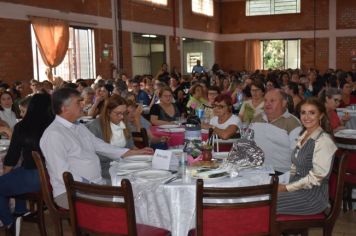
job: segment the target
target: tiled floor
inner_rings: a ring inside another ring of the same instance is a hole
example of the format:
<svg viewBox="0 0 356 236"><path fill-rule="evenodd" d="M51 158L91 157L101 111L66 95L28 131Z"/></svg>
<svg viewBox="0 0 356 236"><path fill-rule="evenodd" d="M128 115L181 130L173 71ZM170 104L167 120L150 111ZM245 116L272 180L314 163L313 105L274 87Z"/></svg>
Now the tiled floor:
<svg viewBox="0 0 356 236"><path fill-rule="evenodd" d="M334 236L355 236L356 234L356 211L352 212L351 211L346 213L341 213L339 218L334 228L333 235ZM39 235L39 231L38 230L37 225L28 223L24 222L26 223L23 223L21 235L24 236L35 236ZM319 229L312 229L308 232L310 236L321 236L323 232ZM51 226L52 222L49 220L46 221L47 226L48 236L50 236L54 235L53 227ZM64 235L69 236L71 235L70 230L68 223L64 222ZM4 232L0 232L0 236L4 236Z"/></svg>

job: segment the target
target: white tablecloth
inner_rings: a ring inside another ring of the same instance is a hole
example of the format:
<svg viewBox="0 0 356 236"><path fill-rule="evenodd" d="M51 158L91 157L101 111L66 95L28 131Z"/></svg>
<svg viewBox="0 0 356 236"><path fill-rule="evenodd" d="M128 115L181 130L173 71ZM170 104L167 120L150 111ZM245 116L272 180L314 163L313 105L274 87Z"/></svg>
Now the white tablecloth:
<svg viewBox="0 0 356 236"><path fill-rule="evenodd" d="M132 176L116 176L118 163L111 166L109 171L112 178L113 185L118 186L122 178L127 178L131 181L133 188L136 218L136 222L167 229L171 231L173 236L186 236L189 230L195 227L195 200L196 193L195 180L184 184L181 179L169 184L162 184L162 181L156 183L133 179ZM205 183L205 186L233 187L250 186L265 184L270 182L269 174L264 171L260 171L260 173L250 172L245 170L240 172L240 176L233 178L228 177L214 183ZM250 199L246 197L238 200L244 202L254 200L265 200L268 196Z"/></svg>

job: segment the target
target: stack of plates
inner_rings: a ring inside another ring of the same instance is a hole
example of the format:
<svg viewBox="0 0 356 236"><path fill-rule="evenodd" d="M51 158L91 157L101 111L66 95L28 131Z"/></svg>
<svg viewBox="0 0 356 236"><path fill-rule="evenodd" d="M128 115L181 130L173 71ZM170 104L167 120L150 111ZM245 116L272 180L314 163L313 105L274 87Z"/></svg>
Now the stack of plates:
<svg viewBox="0 0 356 236"><path fill-rule="evenodd" d="M130 156L124 158L122 159L126 162L151 162L153 157L152 155L134 155Z"/></svg>
<svg viewBox="0 0 356 236"><path fill-rule="evenodd" d="M122 162L118 165L117 170L118 170L117 175L123 175L130 174L130 173L142 170L146 170L151 168L151 166L149 163L145 162L131 162L124 163L126 162Z"/></svg>

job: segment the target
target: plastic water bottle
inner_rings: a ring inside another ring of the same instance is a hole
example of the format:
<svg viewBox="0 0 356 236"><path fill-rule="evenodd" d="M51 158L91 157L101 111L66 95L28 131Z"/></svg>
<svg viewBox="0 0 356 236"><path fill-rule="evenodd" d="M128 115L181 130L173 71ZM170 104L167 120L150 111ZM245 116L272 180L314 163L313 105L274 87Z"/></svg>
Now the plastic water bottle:
<svg viewBox="0 0 356 236"><path fill-rule="evenodd" d="M179 163L179 170L178 174L181 176L183 184L184 183L186 183L188 178L187 171L187 153L183 152L180 158Z"/></svg>

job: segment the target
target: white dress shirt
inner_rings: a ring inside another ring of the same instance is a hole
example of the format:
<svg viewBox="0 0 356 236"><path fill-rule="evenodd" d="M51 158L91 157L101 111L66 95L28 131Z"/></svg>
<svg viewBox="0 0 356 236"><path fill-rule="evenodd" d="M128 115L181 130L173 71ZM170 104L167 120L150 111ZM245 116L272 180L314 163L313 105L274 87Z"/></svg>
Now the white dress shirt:
<svg viewBox="0 0 356 236"><path fill-rule="evenodd" d="M16 114L10 109L12 108L4 108L4 110L0 111L0 118L8 124L11 129L13 129L16 123L17 123Z"/></svg>
<svg viewBox="0 0 356 236"><path fill-rule="evenodd" d="M55 119L45 131L40 141L40 146L46 161L46 164L53 190L53 196L56 197L61 194L66 192L62 176L63 172L67 171L71 172L75 180L82 181L85 179L96 183L101 181L101 168L99 158L96 153L106 156L113 159L118 159L130 149L120 148L104 142L104 141L95 137L84 125L72 123L57 115Z"/></svg>

